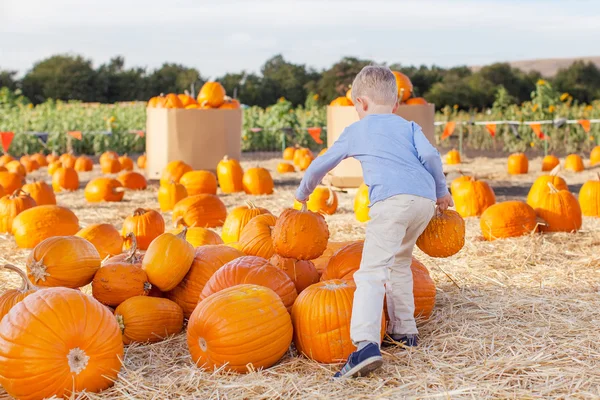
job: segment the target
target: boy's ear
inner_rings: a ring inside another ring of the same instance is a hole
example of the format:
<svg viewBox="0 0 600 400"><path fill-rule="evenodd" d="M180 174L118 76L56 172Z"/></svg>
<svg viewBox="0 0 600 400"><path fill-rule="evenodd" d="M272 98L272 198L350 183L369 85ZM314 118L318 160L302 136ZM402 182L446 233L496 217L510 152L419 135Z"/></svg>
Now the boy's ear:
<svg viewBox="0 0 600 400"><path fill-rule="evenodd" d="M368 103L364 98L360 97L356 98L357 103L358 103L360 108L364 111L368 111Z"/></svg>

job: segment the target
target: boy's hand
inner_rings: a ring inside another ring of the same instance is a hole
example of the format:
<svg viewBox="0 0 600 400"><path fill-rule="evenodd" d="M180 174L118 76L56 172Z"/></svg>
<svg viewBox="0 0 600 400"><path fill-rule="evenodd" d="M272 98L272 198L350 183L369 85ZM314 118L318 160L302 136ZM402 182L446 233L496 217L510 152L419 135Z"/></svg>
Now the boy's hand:
<svg viewBox="0 0 600 400"><path fill-rule="evenodd" d="M450 194L448 194L443 197L438 199L436 203L438 207L438 209L442 212L446 210L450 207L454 207L454 203L452 198Z"/></svg>

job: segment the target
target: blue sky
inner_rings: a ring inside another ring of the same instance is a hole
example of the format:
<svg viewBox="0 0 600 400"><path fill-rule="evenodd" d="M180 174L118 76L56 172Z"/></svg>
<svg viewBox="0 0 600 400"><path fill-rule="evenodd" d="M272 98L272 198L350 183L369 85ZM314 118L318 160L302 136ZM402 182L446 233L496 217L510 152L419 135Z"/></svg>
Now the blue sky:
<svg viewBox="0 0 600 400"><path fill-rule="evenodd" d="M195 67L207 78L241 70L258 71L267 58L280 52L288 60L319 68L327 67L345 55L408 65L479 65L499 61L600 55L600 0L574 0L454 0L440 1L418 0L258 0L195 0L103 0L96 2L81 0L0 0L0 68L26 72L35 61L56 53L77 53L93 60L96 66L116 55L124 55L127 66L157 67L167 60Z"/></svg>

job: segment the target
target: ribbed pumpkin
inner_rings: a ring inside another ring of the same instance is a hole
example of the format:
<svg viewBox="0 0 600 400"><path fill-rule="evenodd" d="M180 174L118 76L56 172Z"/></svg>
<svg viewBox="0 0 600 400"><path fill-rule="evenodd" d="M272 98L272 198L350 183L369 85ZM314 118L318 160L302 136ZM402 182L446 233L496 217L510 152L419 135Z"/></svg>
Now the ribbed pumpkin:
<svg viewBox="0 0 600 400"><path fill-rule="evenodd" d="M542 172L551 171L560 164L560 161L556 156L552 155L548 155L543 158L542 163Z"/></svg>
<svg viewBox="0 0 600 400"><path fill-rule="evenodd" d="M323 214L332 215L336 212L338 205L338 200L337 195L330 187L322 186L317 186L313 192L310 195L306 204L308 209L313 212ZM302 203L295 201L294 204L294 209L298 210L302 210Z"/></svg>
<svg viewBox="0 0 600 400"><path fill-rule="evenodd" d="M322 215L307 210L305 203L300 211L292 209L284 210L278 219L272 233L274 249L276 253L287 258L292 258L302 260L310 260L321 256L326 249L329 237L329 232L328 227Z"/></svg>
<svg viewBox="0 0 600 400"><path fill-rule="evenodd" d="M207 245L218 245L223 244L223 240L221 238L217 233L209 229L200 227L186 227L180 225L176 228L169 230L168 232L174 235L180 234L185 227L187 230L185 238L194 248Z"/></svg>
<svg viewBox="0 0 600 400"><path fill-rule="evenodd" d="M221 237L222 237L224 243L229 243L238 242L242 231L251 219L259 215L269 213L268 209L257 207L252 201L247 201L247 205L237 207L228 214L223 225Z"/></svg>
<svg viewBox="0 0 600 400"><path fill-rule="evenodd" d="M12 193L17 190L21 188L23 185L24 180L22 176L11 172L5 171L0 171L0 184L4 189L5 193Z"/></svg>
<svg viewBox="0 0 600 400"><path fill-rule="evenodd" d="M249 256L243 256L235 259L227 263L217 270L207 282L202 291L199 300L201 301L213 294L232 286L243 284L254 284L267 287L271 289L278 294L286 308L290 311L293 304L297 296L297 292L294 283L284 271L270 264L268 260L261 257Z"/></svg>
<svg viewBox="0 0 600 400"><path fill-rule="evenodd" d="M186 228L180 234L176 235L168 233L164 233L152 241L145 254L142 263L142 267L147 273L150 283L162 291L169 291L178 285L183 279L191 267L192 262L194 258L194 247L185 240Z"/></svg>
<svg viewBox="0 0 600 400"><path fill-rule="evenodd" d="M269 195L273 193L274 185L272 178L269 171L263 168L255 167L256 168L251 168L246 171L243 176L243 187L244 191L248 194L255 195Z"/></svg>
<svg viewBox="0 0 600 400"><path fill-rule="evenodd" d="M369 194L369 189L367 185L363 183L359 187L354 199L354 204L353 206L356 219L360 222L366 222L370 220L369 213L369 207L370 203Z"/></svg>
<svg viewBox="0 0 600 400"><path fill-rule="evenodd" d="M165 229L164 220L160 213L156 211L148 209L138 208L129 216L124 221L122 229L122 236L126 239L129 233L134 233L137 243L137 247L142 250L146 250L152 241L157 237L163 233ZM132 244L130 240L125 240L125 248L130 248Z"/></svg>
<svg viewBox="0 0 600 400"><path fill-rule="evenodd" d="M293 163L295 166L299 166L302 158L306 156L311 156L312 158L312 152L310 149L306 148L298 148L294 154Z"/></svg>
<svg viewBox="0 0 600 400"><path fill-rule="evenodd" d="M330 259L321 276L321 281L324 281L333 279L352 280L354 272L359 268L361 262L364 243L362 240L360 241L351 242L336 251Z"/></svg>
<svg viewBox="0 0 600 400"><path fill-rule="evenodd" d="M65 167L61 167L56 170L52 176L52 187L55 192L68 191L73 191L78 190L79 186L79 177L77 172L72 168Z"/></svg>
<svg viewBox="0 0 600 400"><path fill-rule="evenodd" d="M122 185L118 180L106 177L98 177L89 181L85 188L84 193L85 199L89 202L93 203L105 201L108 202L117 202L122 201L124 194L124 189Z"/></svg>
<svg viewBox="0 0 600 400"><path fill-rule="evenodd" d="M590 165L593 166L600 164L600 146L595 146L592 150L590 154Z"/></svg>
<svg viewBox="0 0 600 400"><path fill-rule="evenodd" d="M120 175L117 179L121 184L125 188L131 190L145 190L147 187L147 181L145 177L137 172L130 171L124 173Z"/></svg>
<svg viewBox="0 0 600 400"><path fill-rule="evenodd" d="M584 216L596 217L600 217L600 174L597 180L590 180L584 183L581 188L579 194L579 198L578 198L581 209Z"/></svg>
<svg viewBox="0 0 600 400"><path fill-rule="evenodd" d="M275 364L287 352L292 340L293 330L290 316L279 297L271 289L255 285L238 285L219 292L202 301L194 311L188 323L187 336L188 347L193 361L200 367L210 371L220 368L240 373L244 373L261 368L267 368Z"/></svg>
<svg viewBox="0 0 600 400"><path fill-rule="evenodd" d="M31 154L31 159L35 160L38 163L39 167L46 167L48 164L46 157L41 153L36 153L32 155Z"/></svg>
<svg viewBox="0 0 600 400"><path fill-rule="evenodd" d="M5 196L6 194L3 187L0 184L0 198Z"/></svg>
<svg viewBox="0 0 600 400"><path fill-rule="evenodd" d="M118 160L119 161L121 166L121 170L126 171L132 171L134 168L134 163L132 159L125 154L125 155L119 157Z"/></svg>
<svg viewBox="0 0 600 400"><path fill-rule="evenodd" d="M314 265L311 261L297 260L289 258L285 258L276 254L270 259L270 263L276 267L284 271L290 278L294 284L297 292L300 293L309 286L318 282L320 277L319 274Z"/></svg>
<svg viewBox="0 0 600 400"><path fill-rule="evenodd" d="M480 228L485 239L491 241L502 238L518 237L532 233L536 229L537 223L537 219L536 214L533 208L524 202L518 201L506 201L491 206L482 213L480 220Z"/></svg>
<svg viewBox="0 0 600 400"><path fill-rule="evenodd" d="M508 173L512 175L524 174L528 174L528 161L527 156L523 153L517 153L511 154L508 158Z"/></svg>
<svg viewBox="0 0 600 400"><path fill-rule="evenodd" d="M356 287L353 281L332 280L318 283L309 287L300 294L292 309L292 318L294 329L294 341L297 351L309 358L321 363L336 363L344 361L356 349L350 338L350 324L354 295ZM385 320L382 308L382 323L381 336L383 337L385 330Z"/></svg>
<svg viewBox="0 0 600 400"><path fill-rule="evenodd" d="M93 163L92 159L86 156L79 156L76 160L74 165L74 169L78 172L88 172L93 170Z"/></svg>
<svg viewBox="0 0 600 400"><path fill-rule="evenodd" d="M217 194L217 178L212 172L208 171L199 170L197 171L189 171L182 176L179 182L181 184L186 188L189 197L200 194Z"/></svg>
<svg viewBox="0 0 600 400"><path fill-rule="evenodd" d="M225 101L225 97L226 93L224 87L218 82L206 82L202 87L198 95L197 99L197 103L201 105L205 105L213 108L217 108L221 106Z"/></svg>
<svg viewBox="0 0 600 400"><path fill-rule="evenodd" d="M300 170L301 171L306 171L314 159L311 152L311 155L305 155L299 159L298 167Z"/></svg>
<svg viewBox="0 0 600 400"><path fill-rule="evenodd" d="M0 321L16 304L20 302L28 296L35 292L37 288L31 284L26 275L21 269L9 264L5 264L0 268L9 271L17 273L21 279L21 285L19 288L6 290L0 295Z"/></svg>
<svg viewBox="0 0 600 400"><path fill-rule="evenodd" d="M76 158L73 154L69 153L65 153L61 155L59 159L64 167L69 168L74 168L75 162L76 162Z"/></svg>
<svg viewBox="0 0 600 400"><path fill-rule="evenodd" d="M584 164L582 159L579 155L575 154L570 154L565 158L564 169L567 170L574 172L580 172L584 170L585 169Z"/></svg>
<svg viewBox="0 0 600 400"><path fill-rule="evenodd" d="M189 196L179 201L173 209L172 217L173 223L179 223L181 219L185 225L191 227L217 227L222 226L227 216L227 211L225 206L218 196L211 194L199 194L201 195Z"/></svg>
<svg viewBox="0 0 600 400"><path fill-rule="evenodd" d="M193 170L193 168L187 164L182 161L170 161L167 165L162 171L160 181L160 186L165 185L173 181L178 182L184 174L188 172Z"/></svg>
<svg viewBox="0 0 600 400"><path fill-rule="evenodd" d="M202 291L204 287L213 274L224 265L233 260L245 256L242 252L227 246L213 245L206 245L197 248L190 269L181 282L174 288L166 293L167 298L177 303L183 309L184 317L189 318L198 303Z"/></svg>
<svg viewBox="0 0 600 400"><path fill-rule="evenodd" d="M429 319L435 306L436 292L436 288L435 283L431 277L427 268L413 256L411 264L411 269L413 280L413 292L415 308L414 317L420 320L425 320Z"/></svg>
<svg viewBox="0 0 600 400"><path fill-rule="evenodd" d="M184 107L181 101L177 95L173 93L170 93L165 96L164 108L174 109L175 108L184 108Z"/></svg>
<svg viewBox="0 0 600 400"><path fill-rule="evenodd" d="M123 240L118 230L111 224L102 223L102 224L91 224L74 235L85 239L92 243L98 252L100 257L102 260L109 256L114 256L122 252Z"/></svg>
<svg viewBox="0 0 600 400"><path fill-rule="evenodd" d="M118 159L114 159L110 158L105 160L100 163L101 171L104 174L115 174L121 171L121 164Z"/></svg>
<svg viewBox="0 0 600 400"><path fill-rule="evenodd" d="M246 254L270 259L275 253L272 236L272 231L277 221L276 217L270 214L262 214L251 219L242 230L238 244L239 248Z"/></svg>
<svg viewBox="0 0 600 400"><path fill-rule="evenodd" d="M109 309L90 297L77 290L62 288L52 288L35 292L16 305L0 322L0 383L10 396L20 399L65 398L74 398L78 396L73 392L98 392L113 385L120 370L123 356L123 345L117 322Z"/></svg>
<svg viewBox="0 0 600 400"><path fill-rule="evenodd" d="M449 257L459 252L464 245L465 239L465 223L462 217L455 210L446 210L433 216L425 230L416 241L416 245L425 253L430 256L440 258Z"/></svg>
<svg viewBox="0 0 600 400"><path fill-rule="evenodd" d="M468 179L457 182L453 181L451 189L456 211L464 218L475 216L480 216L485 210L496 202L495 194L492 188L486 182L470 177Z"/></svg>
<svg viewBox="0 0 600 400"><path fill-rule="evenodd" d="M451 165L460 164L461 162L461 158L460 153L456 150L454 149L449 151L446 155L446 164Z"/></svg>
<svg viewBox="0 0 600 400"><path fill-rule="evenodd" d="M239 162L235 159L231 159L227 156L226 156L217 164L217 172L218 182L222 192L227 194L232 193L240 192L244 190L243 183L243 178L244 172Z"/></svg>
<svg viewBox="0 0 600 400"><path fill-rule="evenodd" d="M398 98L400 102L404 102L410 98L412 94L413 88L412 82L410 80L406 75L398 71L392 71L396 79L398 90Z"/></svg>
<svg viewBox="0 0 600 400"><path fill-rule="evenodd" d="M30 183L23 185L22 190L30 195L35 201L37 205L52 205L56 204L56 198L52 187L43 181L35 181Z"/></svg>
<svg viewBox="0 0 600 400"><path fill-rule="evenodd" d="M5 233L11 233L13 222L17 215L24 211L37 205L34 199L27 193L19 189L9 195L3 196L0 200L0 232Z"/></svg>
<svg viewBox="0 0 600 400"><path fill-rule="evenodd" d="M52 177L54 174L58 169L63 167L62 163L59 161L54 161L48 164L48 175Z"/></svg>
<svg viewBox="0 0 600 400"><path fill-rule="evenodd" d="M296 172L294 166L291 164L286 162L282 162L277 165L277 172L282 174L287 173L291 173Z"/></svg>
<svg viewBox="0 0 600 400"><path fill-rule="evenodd" d="M136 342L141 343L152 343L161 341L170 336L181 332L183 328L183 311L176 303L168 299L145 296L135 296L126 300L115 309L115 316L121 330L124 345Z"/></svg>
<svg viewBox="0 0 600 400"><path fill-rule="evenodd" d="M12 233L19 248L32 248L47 238L55 236L64 236L76 234L79 230L79 221L75 214L70 210L64 207L53 205L43 205L28 209L20 213L13 221L12 228Z"/></svg>
<svg viewBox="0 0 600 400"><path fill-rule="evenodd" d="M541 175L536 179L531 187L527 197L527 202L534 210L537 206L550 191L549 182L559 190L568 190L568 186L565 180L557 175L560 169L556 168L547 175Z"/></svg>
<svg viewBox="0 0 600 400"><path fill-rule="evenodd" d="M8 171L16 174L22 176L20 177L24 177L28 174L25 168L19 161L15 160L13 160L6 164L5 167Z"/></svg>
<svg viewBox="0 0 600 400"><path fill-rule="evenodd" d="M347 241L343 242L329 241L326 249L323 254L319 257L311 261L319 273L322 274L329 262L332 256L340 249L351 243Z"/></svg>
<svg viewBox="0 0 600 400"><path fill-rule="evenodd" d="M139 169L144 169L146 168L147 157L145 153L138 157L136 163Z"/></svg>
<svg viewBox="0 0 600 400"><path fill-rule="evenodd" d="M567 190L559 190L550 183L547 183L551 190L546 195L542 197L534 209L537 215L545 221L545 224L540 225L540 231L545 232L575 232L581 228L582 222L582 212L577 198Z"/></svg>
<svg viewBox="0 0 600 400"><path fill-rule="evenodd" d="M78 288L89 284L92 280L101 263L100 255L92 243L80 237L74 236L59 236L46 239L37 245L30 254L27 260L27 273L30 281L39 286L50 287L62 286L72 288Z"/></svg>
<svg viewBox="0 0 600 400"><path fill-rule="evenodd" d="M341 96L336 98L330 102L329 106L335 107L342 106L353 106L353 102L345 96Z"/></svg>
<svg viewBox="0 0 600 400"><path fill-rule="evenodd" d="M288 147L284 149L283 154L282 156L284 160L288 161L292 161L294 159L294 155L296 150L296 147Z"/></svg>
<svg viewBox="0 0 600 400"><path fill-rule="evenodd" d="M158 192L158 200L160 208L163 212L172 210L177 203L188 196L187 191L184 186L177 182L171 181L171 182L160 186Z"/></svg>

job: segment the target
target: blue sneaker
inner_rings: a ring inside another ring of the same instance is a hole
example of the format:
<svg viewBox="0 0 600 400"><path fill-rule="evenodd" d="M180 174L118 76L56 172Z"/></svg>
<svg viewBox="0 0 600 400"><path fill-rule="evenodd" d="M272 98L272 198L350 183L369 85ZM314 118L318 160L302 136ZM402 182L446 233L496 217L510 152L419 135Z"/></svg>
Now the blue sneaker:
<svg viewBox="0 0 600 400"><path fill-rule="evenodd" d="M385 336L385 337L382 343L382 347L400 346L404 348L405 347L414 347L418 346L418 334L408 334L404 335L400 334L389 334Z"/></svg>
<svg viewBox="0 0 600 400"><path fill-rule="evenodd" d="M336 378L364 376L380 367L383 363L383 361L378 344L374 343L370 343L361 350L353 352L348 358L347 362L341 370L333 376Z"/></svg>

